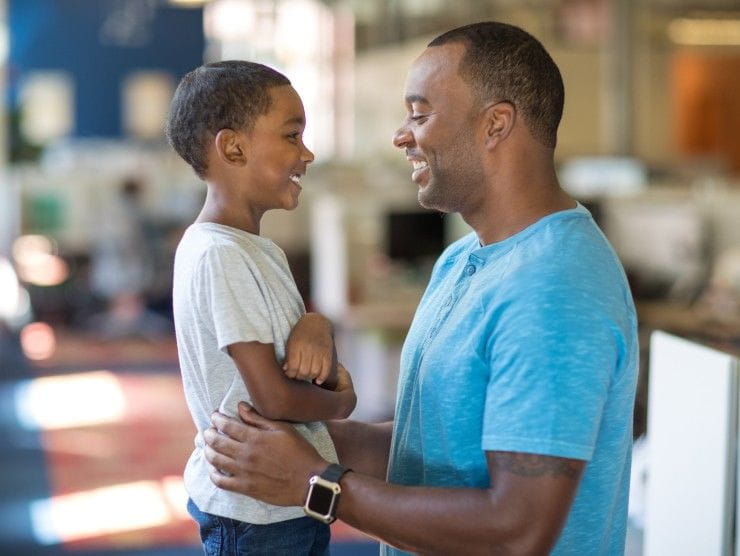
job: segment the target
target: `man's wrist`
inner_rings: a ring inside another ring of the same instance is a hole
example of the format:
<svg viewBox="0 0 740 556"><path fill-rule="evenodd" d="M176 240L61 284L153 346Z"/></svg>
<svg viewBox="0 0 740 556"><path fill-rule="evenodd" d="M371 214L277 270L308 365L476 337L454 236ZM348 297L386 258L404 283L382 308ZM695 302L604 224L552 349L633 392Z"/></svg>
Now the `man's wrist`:
<svg viewBox="0 0 740 556"><path fill-rule="evenodd" d="M303 507L304 511L308 516L328 524L336 520L338 506L342 490L339 483L342 477L351 470L338 464L331 463L327 465L322 472L312 475L309 481L305 501Z"/></svg>

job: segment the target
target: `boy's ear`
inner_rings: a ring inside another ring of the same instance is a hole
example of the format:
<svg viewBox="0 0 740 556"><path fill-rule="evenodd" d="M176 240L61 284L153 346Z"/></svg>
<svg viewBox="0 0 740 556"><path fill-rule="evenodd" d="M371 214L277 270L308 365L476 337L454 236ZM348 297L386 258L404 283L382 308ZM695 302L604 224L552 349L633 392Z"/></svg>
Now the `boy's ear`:
<svg viewBox="0 0 740 556"><path fill-rule="evenodd" d="M506 101L491 103L491 104L485 108L483 113L485 136L485 146L487 150L492 150L499 143L507 138L513 130L517 115L514 105Z"/></svg>
<svg viewBox="0 0 740 556"><path fill-rule="evenodd" d="M241 166L245 165L247 161L247 147L244 135L237 132L231 129L226 128L219 131L216 136L214 141L217 153L220 159L227 164Z"/></svg>

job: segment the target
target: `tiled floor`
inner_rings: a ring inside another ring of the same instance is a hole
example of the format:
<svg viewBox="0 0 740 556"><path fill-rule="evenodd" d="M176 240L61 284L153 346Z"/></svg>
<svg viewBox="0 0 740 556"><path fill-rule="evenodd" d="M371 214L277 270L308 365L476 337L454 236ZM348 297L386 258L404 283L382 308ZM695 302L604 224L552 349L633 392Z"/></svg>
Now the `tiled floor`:
<svg viewBox="0 0 740 556"><path fill-rule="evenodd" d="M54 356L42 365L26 365L12 353L14 346L5 342L0 359L0 555L64 554L102 554L193 555L201 553L195 528L185 510L185 495L180 474L192 447L194 429L183 400L173 341L152 342L141 340L102 344L86 338L61 335ZM338 521L333 528L332 555L377 554L377 544Z"/></svg>

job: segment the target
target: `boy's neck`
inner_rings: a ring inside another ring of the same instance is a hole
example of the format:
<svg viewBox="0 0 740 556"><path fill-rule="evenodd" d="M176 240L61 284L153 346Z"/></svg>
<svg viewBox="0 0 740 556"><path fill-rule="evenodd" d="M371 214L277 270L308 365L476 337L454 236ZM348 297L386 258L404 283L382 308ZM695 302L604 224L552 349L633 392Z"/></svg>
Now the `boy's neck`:
<svg viewBox="0 0 740 556"><path fill-rule="evenodd" d="M244 206L244 202L237 199L232 199L227 196L220 194L209 184L207 195L204 205L195 221L197 223L209 222L224 225L242 230L259 236L260 230L260 223L263 212L259 211L247 206Z"/></svg>

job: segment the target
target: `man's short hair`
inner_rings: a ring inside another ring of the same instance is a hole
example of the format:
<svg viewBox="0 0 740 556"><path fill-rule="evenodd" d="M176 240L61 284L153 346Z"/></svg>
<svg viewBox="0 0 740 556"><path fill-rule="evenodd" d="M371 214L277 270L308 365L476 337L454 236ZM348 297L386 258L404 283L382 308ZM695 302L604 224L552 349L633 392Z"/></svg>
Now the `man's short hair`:
<svg viewBox="0 0 740 556"><path fill-rule="evenodd" d="M561 75L555 63L539 41L520 28L500 22L480 22L453 29L432 40L428 46L438 46L452 42L462 42L466 47L466 52L460 64L459 74L472 87L481 104L494 100L511 102L523 118L533 136L548 147L554 148L557 140L557 129L562 115L564 99L564 89Z"/></svg>
<svg viewBox="0 0 740 556"><path fill-rule="evenodd" d="M207 143L222 129L251 130L258 117L268 112L271 105L270 89L276 86L291 85L289 79L279 72L262 64L245 61L223 61L200 66L184 76L175 91L165 129L168 140L177 153L191 166L199 177L204 178L207 170Z"/></svg>

